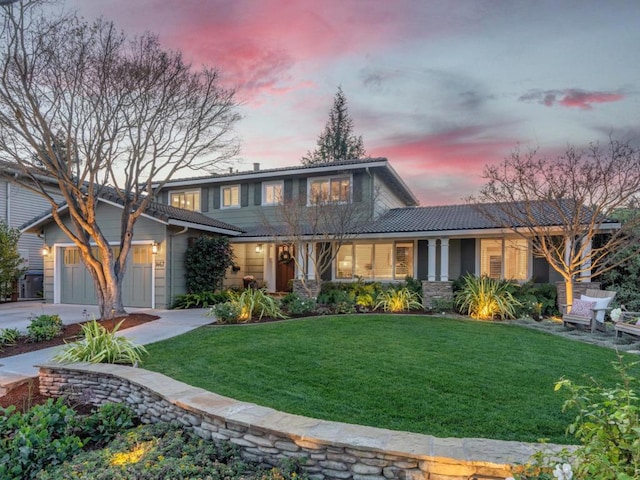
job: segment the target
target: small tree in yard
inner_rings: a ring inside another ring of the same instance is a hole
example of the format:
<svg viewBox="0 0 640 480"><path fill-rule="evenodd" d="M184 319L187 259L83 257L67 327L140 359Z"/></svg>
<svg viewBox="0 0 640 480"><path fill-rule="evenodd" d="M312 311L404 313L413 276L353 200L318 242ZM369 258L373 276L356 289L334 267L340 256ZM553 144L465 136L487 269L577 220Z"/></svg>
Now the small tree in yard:
<svg viewBox="0 0 640 480"><path fill-rule="evenodd" d="M338 88L332 108L329 113L329 119L322 134L318 137L316 150L308 152L302 159L302 163L306 165L320 164L353 159L365 158L367 155L363 145L363 140L361 136L356 136L353 132L354 127L353 122L348 113L347 106L347 100L341 88Z"/></svg>
<svg viewBox="0 0 640 480"><path fill-rule="evenodd" d="M198 293L208 291L215 291L221 289L222 285L227 269L233 265L234 257L228 238L220 236L216 237L209 237L203 236L197 238L193 242L187 249L185 256L185 262L187 289L189 293Z"/></svg>
<svg viewBox="0 0 640 480"><path fill-rule="evenodd" d="M93 279L101 316L105 318L124 314L121 290L136 223L165 184L179 172L212 170L219 161L230 158L237 150L237 143L230 136L232 126L238 119L232 92L220 87L217 71L207 68L195 69L183 61L181 53L163 50L156 36L148 33L130 40L111 23L102 19L90 24L71 14L52 14L49 0L24 0L1 7L0 25L0 158L7 166L0 171L27 189L44 197L51 204L53 220L78 248L82 259ZM98 220L97 201L106 195L121 206L119 248L113 250ZM51 185L57 187L66 205L64 210L49 193Z"/></svg>
<svg viewBox="0 0 640 480"><path fill-rule="evenodd" d="M10 297L14 292L15 282L22 273L23 260L18 251L18 242L20 238L20 234L18 230L14 228L10 228L4 221L0 220L0 301Z"/></svg>
<svg viewBox="0 0 640 480"><path fill-rule="evenodd" d="M568 303L573 297L573 282L582 274L600 275L638 254L638 244L634 234L640 220L637 209L617 230L606 228L619 209L637 204L640 193L640 155L637 150L621 142L611 140L605 148L596 143L583 151L569 146L563 155L554 159L542 158L534 151L524 154L516 150L498 166L485 166L484 177L488 181L478 195L469 199L481 213L505 229L530 240L534 255L544 258L564 279ZM622 251L626 253L614 257L609 254ZM624 247L636 245L628 251Z"/></svg>

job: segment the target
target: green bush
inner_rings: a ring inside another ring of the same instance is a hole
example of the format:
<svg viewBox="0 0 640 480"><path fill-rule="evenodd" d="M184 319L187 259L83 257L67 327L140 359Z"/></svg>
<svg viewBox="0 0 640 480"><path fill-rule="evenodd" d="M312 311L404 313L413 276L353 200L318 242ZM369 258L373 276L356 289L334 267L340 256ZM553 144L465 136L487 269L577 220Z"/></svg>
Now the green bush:
<svg viewBox="0 0 640 480"><path fill-rule="evenodd" d="M559 313L557 306L557 289L555 285L547 283L541 284L536 284L532 282L528 282L521 285L513 284L511 291L515 299L520 303L516 308L515 315L519 317L523 316L540 317L558 315Z"/></svg>
<svg viewBox="0 0 640 480"><path fill-rule="evenodd" d="M0 328L0 352L4 346L14 345L18 339L21 335L19 330L15 328L3 328L5 329Z"/></svg>
<svg viewBox="0 0 640 480"><path fill-rule="evenodd" d="M79 424L74 410L65 405L61 399L54 400L50 399L44 404L33 407L23 414L15 411L15 406L0 410L0 478L8 480L32 478L39 470L57 465L79 452L84 447L84 441L75 433Z"/></svg>
<svg viewBox="0 0 640 480"><path fill-rule="evenodd" d="M225 291L216 292L210 291L204 291L199 293L190 293L178 295L175 298L171 308L176 309L204 308L208 308L218 304L226 302L229 300L229 294Z"/></svg>
<svg viewBox="0 0 640 480"><path fill-rule="evenodd" d="M260 320L264 317L279 318L286 318L276 300L261 289L253 289L249 288L244 290L240 293L233 292L229 292L230 298L230 302L240 307L240 313L238 317L238 321L245 322L251 320L251 318L256 317Z"/></svg>
<svg viewBox="0 0 640 480"><path fill-rule="evenodd" d="M314 313L317 306L315 300L310 298L302 298L298 295L294 293L290 293L281 299L281 307L291 315L308 315Z"/></svg>
<svg viewBox="0 0 640 480"><path fill-rule="evenodd" d="M82 325L83 339L66 345L62 351L55 355L53 359L58 362L82 362L123 364L136 365L142 361L142 356L148 353L144 346L134 344L124 336L115 336L124 320L120 321L110 332L95 320Z"/></svg>
<svg viewBox="0 0 640 480"><path fill-rule="evenodd" d="M107 403L100 406L82 422L82 429L86 434L92 446L95 447L104 445L111 441L119 433L134 427L134 422L135 414L128 405L121 403Z"/></svg>
<svg viewBox="0 0 640 480"><path fill-rule="evenodd" d="M445 313L454 311L454 303L453 299L437 298L433 298L430 302L430 306L429 310L433 312L439 313L443 312Z"/></svg>
<svg viewBox="0 0 640 480"><path fill-rule="evenodd" d="M185 255L185 264L187 289L189 293L209 291L215 291L221 289L227 271L233 264L234 258L232 248L227 237L221 236L211 237L203 236L195 239L186 250Z"/></svg>
<svg viewBox="0 0 640 480"><path fill-rule="evenodd" d="M52 315L44 314L38 316L30 319L30 323L27 327L27 334L31 342L38 342L52 339L58 336L62 333L63 329L61 318L56 314Z"/></svg>
<svg viewBox="0 0 640 480"><path fill-rule="evenodd" d="M416 294L419 298L422 302L423 296L422 281L414 278L410 276L406 276L404 282L400 286L400 288L405 287Z"/></svg>
<svg viewBox="0 0 640 480"><path fill-rule="evenodd" d="M241 308L239 304L229 301L227 302L218 304L211 308L209 315L213 315L216 317L217 323L224 324L233 324L238 322L241 312Z"/></svg>
<svg viewBox="0 0 640 480"><path fill-rule="evenodd" d="M457 305L461 312L469 315L473 318L480 319L493 319L497 318L502 319L514 318L516 313L516 307L520 305L511 292L513 287L510 281L493 279L487 276L483 276L477 277L469 274L463 277L463 288L455 293L455 300Z"/></svg>
<svg viewBox="0 0 640 480"><path fill-rule="evenodd" d="M375 307L376 310L381 309L386 312L398 312L414 310L422 310L423 308L421 297L415 292L406 287L396 288L391 287L378 295Z"/></svg>

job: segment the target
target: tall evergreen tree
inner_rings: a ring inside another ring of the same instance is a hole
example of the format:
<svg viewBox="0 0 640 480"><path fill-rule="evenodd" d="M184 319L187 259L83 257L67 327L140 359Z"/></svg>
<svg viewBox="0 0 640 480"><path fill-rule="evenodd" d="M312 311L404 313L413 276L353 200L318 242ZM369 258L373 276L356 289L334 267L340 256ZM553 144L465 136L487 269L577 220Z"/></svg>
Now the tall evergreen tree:
<svg viewBox="0 0 640 480"><path fill-rule="evenodd" d="M330 163L345 160L363 158L367 157L363 144L362 136L356 136L353 132L354 128L353 121L348 113L347 106L347 100L340 86L334 99L334 103L329 113L329 119L324 130L318 138L316 149L307 153L302 159L302 164L307 165Z"/></svg>

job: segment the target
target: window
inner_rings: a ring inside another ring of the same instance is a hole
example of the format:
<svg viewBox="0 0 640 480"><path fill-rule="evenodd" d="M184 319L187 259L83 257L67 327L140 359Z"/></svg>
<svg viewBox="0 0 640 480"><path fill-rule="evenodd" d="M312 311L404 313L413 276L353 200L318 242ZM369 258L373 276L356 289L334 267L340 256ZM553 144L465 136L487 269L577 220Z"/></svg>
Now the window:
<svg viewBox="0 0 640 480"><path fill-rule="evenodd" d="M172 192L170 194L170 204L174 207L180 208L192 211L200 211L200 190L190 190L192 191Z"/></svg>
<svg viewBox="0 0 640 480"><path fill-rule="evenodd" d="M238 184L233 186L227 186L221 188L221 195L222 199L221 204L222 208L231 208L240 206L240 188Z"/></svg>
<svg viewBox="0 0 640 480"><path fill-rule="evenodd" d="M346 203L350 201L351 197L351 178L342 176L344 177L318 178L309 179L309 192L310 190L309 204L324 203Z"/></svg>
<svg viewBox="0 0 640 480"><path fill-rule="evenodd" d="M480 243L480 252L481 274L497 279L528 280L528 242L523 239L482 239Z"/></svg>
<svg viewBox="0 0 640 480"><path fill-rule="evenodd" d="M336 257L336 279L351 279L355 276L361 277L367 280L403 280L407 276L413 276L413 243L403 243L399 242L394 244L349 244L341 246Z"/></svg>
<svg viewBox="0 0 640 480"><path fill-rule="evenodd" d="M283 198L283 181L278 181L276 182L264 182L262 185L262 205L276 205L281 203Z"/></svg>

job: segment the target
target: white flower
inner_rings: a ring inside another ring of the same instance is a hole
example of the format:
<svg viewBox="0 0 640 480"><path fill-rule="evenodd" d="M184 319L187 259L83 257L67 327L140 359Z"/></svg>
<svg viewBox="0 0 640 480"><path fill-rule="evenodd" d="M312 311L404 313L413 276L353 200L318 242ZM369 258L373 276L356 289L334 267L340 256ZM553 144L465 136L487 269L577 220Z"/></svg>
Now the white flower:
<svg viewBox="0 0 640 480"><path fill-rule="evenodd" d="M508 477L504 480L515 480L515 478L513 477Z"/></svg>
<svg viewBox="0 0 640 480"><path fill-rule="evenodd" d="M557 464L554 470L553 474L556 479L561 480L572 480L573 476L571 465L567 463L561 464Z"/></svg>
<svg viewBox="0 0 640 480"><path fill-rule="evenodd" d="M619 319L622 314L622 312L621 308L614 308L610 313L610 318L611 318L613 322L618 322Z"/></svg>

